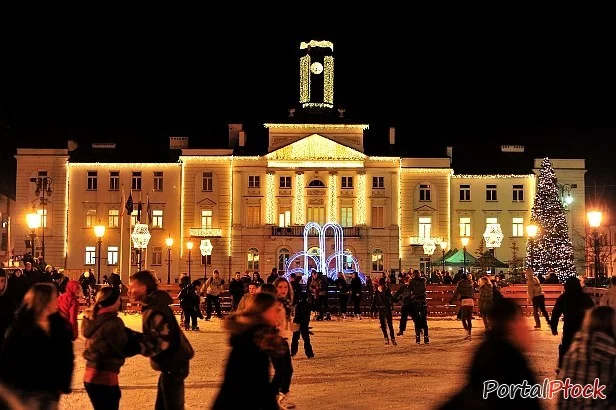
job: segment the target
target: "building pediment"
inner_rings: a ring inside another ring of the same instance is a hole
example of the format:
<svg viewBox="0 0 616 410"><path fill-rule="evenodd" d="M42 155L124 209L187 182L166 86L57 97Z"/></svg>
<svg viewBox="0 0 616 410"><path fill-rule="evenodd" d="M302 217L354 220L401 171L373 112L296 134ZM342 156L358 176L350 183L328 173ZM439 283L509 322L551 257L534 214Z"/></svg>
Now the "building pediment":
<svg viewBox="0 0 616 410"><path fill-rule="evenodd" d="M313 134L279 148L266 155L267 161L363 161L367 156L361 152L337 142L317 134Z"/></svg>
<svg viewBox="0 0 616 410"><path fill-rule="evenodd" d="M415 209L416 212L423 212L421 211L428 212L432 212L436 211L436 208L431 207L427 205L423 205Z"/></svg>

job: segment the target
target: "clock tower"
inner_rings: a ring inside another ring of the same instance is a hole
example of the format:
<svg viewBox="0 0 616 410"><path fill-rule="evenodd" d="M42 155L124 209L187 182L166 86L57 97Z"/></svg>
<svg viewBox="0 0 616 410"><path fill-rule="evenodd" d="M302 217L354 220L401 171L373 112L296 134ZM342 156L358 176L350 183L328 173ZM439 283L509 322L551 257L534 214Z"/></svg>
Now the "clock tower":
<svg viewBox="0 0 616 410"><path fill-rule="evenodd" d="M299 101L303 108L333 108L334 84L334 68L333 43L329 41L324 41L312 40L309 42L300 42L300 97Z"/></svg>

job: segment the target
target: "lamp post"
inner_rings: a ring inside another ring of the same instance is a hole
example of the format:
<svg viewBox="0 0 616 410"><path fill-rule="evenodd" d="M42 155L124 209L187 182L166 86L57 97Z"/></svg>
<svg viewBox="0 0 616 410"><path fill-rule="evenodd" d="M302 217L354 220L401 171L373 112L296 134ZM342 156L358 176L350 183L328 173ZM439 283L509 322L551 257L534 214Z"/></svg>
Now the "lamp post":
<svg viewBox="0 0 616 410"><path fill-rule="evenodd" d="M204 270L204 278L207 279L207 256L211 256L212 251L213 247L211 241L208 239L206 239L201 241L200 247L201 255L205 257Z"/></svg>
<svg viewBox="0 0 616 410"><path fill-rule="evenodd" d="M445 262L445 251L448 245L448 242L444 241L441 241L439 245L440 245L442 253L442 257L443 273L444 273L446 269Z"/></svg>
<svg viewBox="0 0 616 410"><path fill-rule="evenodd" d="M534 248L534 239L536 236L538 232L538 226L534 224L531 224L526 227L527 234L529 238L530 244L530 250L529 254L530 264L530 268L534 271L533 265L534 259L533 261L534 252L533 254Z"/></svg>
<svg viewBox="0 0 616 410"><path fill-rule="evenodd" d="M466 248L469 242L469 237L462 237L461 240L461 242L463 246L463 261L464 273L466 273Z"/></svg>
<svg viewBox="0 0 616 410"><path fill-rule="evenodd" d="M194 245L192 241L188 241L186 244L186 247L188 251L188 273L189 279L191 276L191 262L192 264L191 257L191 252L193 248Z"/></svg>
<svg viewBox="0 0 616 410"><path fill-rule="evenodd" d="M149 231L148 225L137 222L131 235L131 238L133 242L133 247L139 250L139 255L138 268L140 272L142 268L142 250L147 248L151 235Z"/></svg>
<svg viewBox="0 0 616 410"><path fill-rule="evenodd" d="M602 216L602 212L598 211L592 211L587 213L588 222L590 227L593 228L594 252L594 273L596 280L601 280L600 257L600 251L599 228L601 225Z"/></svg>
<svg viewBox="0 0 616 410"><path fill-rule="evenodd" d="M168 252L167 258L168 266L168 284L170 284L171 263L171 248L173 244L173 238L170 236L165 240Z"/></svg>
<svg viewBox="0 0 616 410"><path fill-rule="evenodd" d="M101 271L101 255L102 239L104 235L105 231L105 226L99 223L99 224L94 227L94 233L98 240L97 242L98 246L97 257L97 283L101 284L100 283Z"/></svg>
<svg viewBox="0 0 616 410"><path fill-rule="evenodd" d="M44 220L40 225L42 228L42 247L41 254L45 259L45 238L46 218L45 207L48 203L48 199L52 193L51 184L52 186L52 178L45 176L36 177L30 178L30 182L35 183L36 187L35 191L35 195L36 195L42 208L42 213L39 214L39 219Z"/></svg>
<svg viewBox="0 0 616 410"><path fill-rule="evenodd" d="M35 257L35 249L36 229L40 228L41 219L39 214L34 212L26 215L27 226L31 231L31 241L32 257Z"/></svg>

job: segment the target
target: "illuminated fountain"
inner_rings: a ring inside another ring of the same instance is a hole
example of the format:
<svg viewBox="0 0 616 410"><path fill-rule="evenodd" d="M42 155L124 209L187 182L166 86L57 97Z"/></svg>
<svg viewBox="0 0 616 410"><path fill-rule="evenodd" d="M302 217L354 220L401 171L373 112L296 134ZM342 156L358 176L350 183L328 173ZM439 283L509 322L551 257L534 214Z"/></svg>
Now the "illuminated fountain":
<svg viewBox="0 0 616 410"><path fill-rule="evenodd" d="M311 270L314 269L318 272L324 272L330 279L335 280L338 272L348 273L357 272L362 282L365 283L365 275L360 272L359 261L349 252L344 250L344 237L341 225L334 223L327 223L322 226L315 222L310 222L305 225L303 234L304 238L304 249L296 253L289 258L286 264L285 278L293 273L302 275L304 284L306 283ZM333 230L334 245L334 252L328 256L325 251L326 232L330 229ZM308 243L309 233L314 229L318 235L319 247L314 247L309 249ZM291 267L294 261L298 265L303 259L303 266ZM314 268L310 268L309 263L310 258L315 264ZM351 259L350 267L346 267L346 262Z"/></svg>

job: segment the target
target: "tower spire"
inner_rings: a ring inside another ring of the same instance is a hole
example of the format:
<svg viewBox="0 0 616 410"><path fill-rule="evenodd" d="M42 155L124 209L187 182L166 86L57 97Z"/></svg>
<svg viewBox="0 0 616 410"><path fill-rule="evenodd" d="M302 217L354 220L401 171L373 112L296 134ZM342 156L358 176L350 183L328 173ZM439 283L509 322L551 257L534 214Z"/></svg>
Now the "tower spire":
<svg viewBox="0 0 616 410"><path fill-rule="evenodd" d="M299 100L303 108L333 108L334 92L334 69L333 42L322 40L311 40L310 42L300 42L300 96Z"/></svg>

